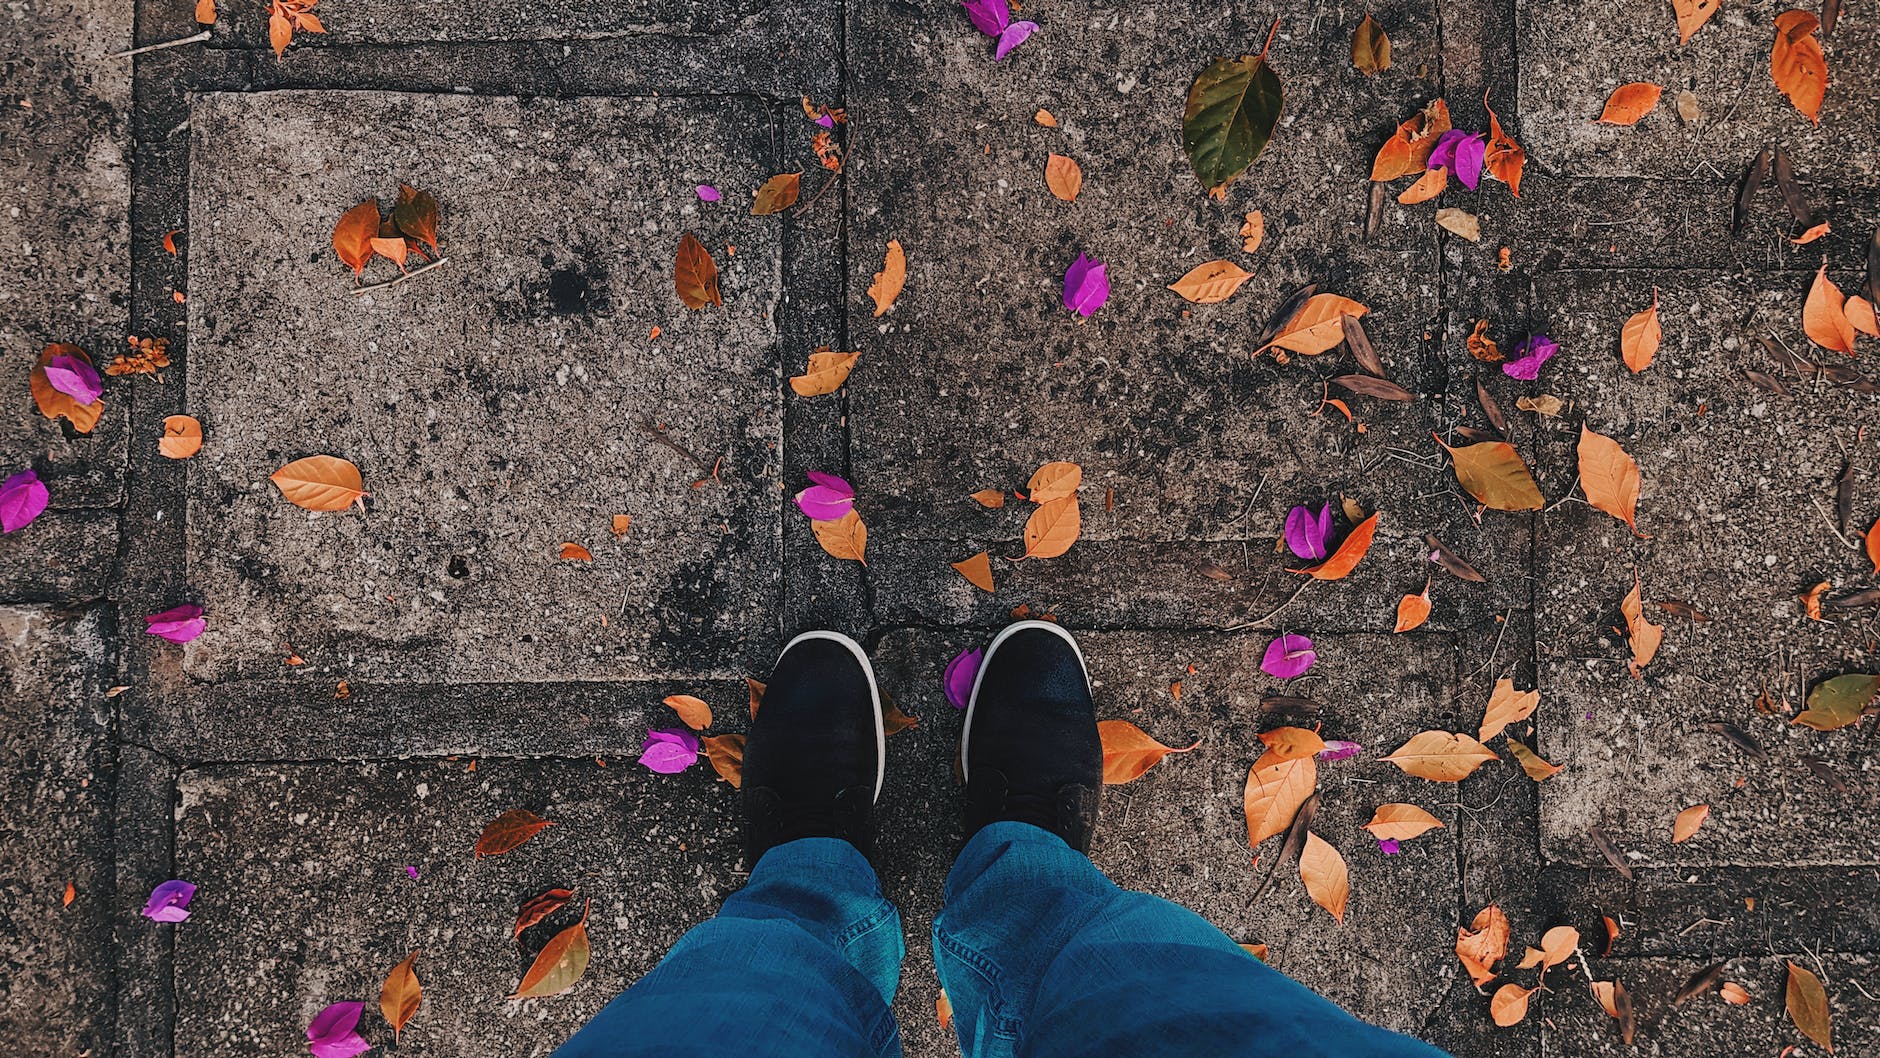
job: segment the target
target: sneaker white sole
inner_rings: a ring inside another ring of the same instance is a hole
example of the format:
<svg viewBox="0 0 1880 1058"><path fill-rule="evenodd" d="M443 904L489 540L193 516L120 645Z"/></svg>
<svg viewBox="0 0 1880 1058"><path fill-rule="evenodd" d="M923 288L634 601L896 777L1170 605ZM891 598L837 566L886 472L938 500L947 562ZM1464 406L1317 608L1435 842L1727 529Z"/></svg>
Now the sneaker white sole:
<svg viewBox="0 0 1880 1058"><path fill-rule="evenodd" d="M840 644L857 660L865 674L868 684L873 708L872 712L877 752L877 776L874 788L874 801L878 801L885 777L886 758L883 713L878 685L869 658L861 645L851 638L841 633L827 630L814 630L802 633L790 640L780 653L780 657L798 643L808 640L822 639Z"/></svg>
<svg viewBox="0 0 1880 1058"><path fill-rule="evenodd" d="M1070 646L1078 660L1087 686L1089 682L1087 665L1080 648L1072 634L1053 621L1025 620L1008 626L999 633L987 647L975 676L964 719L960 745L960 760L962 780L970 780L968 747L982 679L988 666L999 647L1008 637L1019 631L1031 629L1044 629L1064 640Z"/></svg>

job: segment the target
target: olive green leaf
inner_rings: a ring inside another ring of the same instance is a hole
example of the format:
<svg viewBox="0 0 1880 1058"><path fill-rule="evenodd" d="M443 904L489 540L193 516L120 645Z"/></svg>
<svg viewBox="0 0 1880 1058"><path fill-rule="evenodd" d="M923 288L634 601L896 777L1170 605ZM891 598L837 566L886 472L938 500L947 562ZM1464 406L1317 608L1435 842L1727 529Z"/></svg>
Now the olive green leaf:
<svg viewBox="0 0 1880 1058"><path fill-rule="evenodd" d="M1880 675L1856 674L1837 676L1819 683L1809 694L1805 711L1795 717L1792 722L1823 731L1839 729L1856 723L1880 692Z"/></svg>
<svg viewBox="0 0 1880 1058"><path fill-rule="evenodd" d="M1212 194L1217 194L1251 165L1268 143L1280 115L1284 96L1278 77L1267 62L1264 48L1260 56L1245 55L1236 60L1218 59L1197 75L1189 90L1183 121L1183 146L1199 181Z"/></svg>

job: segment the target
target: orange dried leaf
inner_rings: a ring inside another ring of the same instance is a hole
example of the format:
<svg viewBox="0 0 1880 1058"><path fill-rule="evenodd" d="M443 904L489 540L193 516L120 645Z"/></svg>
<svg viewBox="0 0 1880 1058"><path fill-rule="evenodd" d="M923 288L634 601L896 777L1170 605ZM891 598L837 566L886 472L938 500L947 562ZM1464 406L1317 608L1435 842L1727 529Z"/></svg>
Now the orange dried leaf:
<svg viewBox="0 0 1880 1058"><path fill-rule="evenodd" d="M519 907L514 926L512 939L519 938L525 930L539 923L559 909L574 895L572 889L552 888L528 899Z"/></svg>
<svg viewBox="0 0 1880 1058"><path fill-rule="evenodd" d="M557 934L540 952L509 999L537 998L557 995L571 990L586 969L590 956L590 946L585 927L587 915L585 911L582 920Z"/></svg>
<svg viewBox="0 0 1880 1058"><path fill-rule="evenodd" d="M891 240L887 245L883 269L875 274L867 292L875 304L874 317L880 317L886 313L902 291L906 278L906 262L903 249L898 240Z"/></svg>
<svg viewBox="0 0 1880 1058"><path fill-rule="evenodd" d="M1799 111L1817 125L1828 82L1828 73L1822 48L1814 33L1820 21L1812 12L1791 10L1778 15L1775 21L1776 36L1771 55L1771 75L1776 85Z"/></svg>
<svg viewBox="0 0 1880 1058"><path fill-rule="evenodd" d="M890 737L902 731L918 727L918 719L908 715L901 711L896 703L887 694L883 693L883 721L884 737Z"/></svg>
<svg viewBox="0 0 1880 1058"><path fill-rule="evenodd" d="M1650 307L1631 316L1623 326L1621 336L1621 346L1623 361L1635 375L1650 365L1662 341L1662 331L1659 317L1657 291L1654 287L1654 299Z"/></svg>
<svg viewBox="0 0 1880 1058"><path fill-rule="evenodd" d="M1452 127L1445 100L1436 99L1423 110L1401 123L1395 133L1380 149L1374 161L1370 179L1375 182L1386 182L1426 170L1429 158L1440 136Z"/></svg>
<svg viewBox="0 0 1880 1058"><path fill-rule="evenodd" d="M754 719L760 706L767 687L765 683L747 677L746 681L749 700L749 715Z"/></svg>
<svg viewBox="0 0 1880 1058"><path fill-rule="evenodd" d="M1326 293L1310 297L1266 346L1262 346L1256 353L1274 346L1306 355L1318 355L1344 342L1343 315L1361 317L1369 311L1365 305L1339 295Z"/></svg>
<svg viewBox="0 0 1880 1058"><path fill-rule="evenodd" d="M1250 768L1243 799L1251 847L1256 847L1263 841L1288 829L1299 809L1316 789L1316 761L1313 756L1281 761L1264 768Z"/></svg>
<svg viewBox="0 0 1880 1058"><path fill-rule="evenodd" d="M185 459L199 452L203 444L202 426L197 419L186 415L172 415L164 419L164 433L159 442L159 451L163 456L174 459Z"/></svg>
<svg viewBox="0 0 1880 1058"><path fill-rule="evenodd" d="M1827 277L1825 261L1818 271L1805 301L1803 320L1804 331L1811 340L1826 349L1853 355L1855 350L1855 331L1845 312L1845 300L1841 290Z"/></svg>
<svg viewBox="0 0 1880 1058"><path fill-rule="evenodd" d="M693 730L700 731L712 724L712 712L708 703L695 696L679 694L668 696L662 702L673 709L684 723Z"/></svg>
<svg viewBox="0 0 1880 1058"><path fill-rule="evenodd" d="M1048 110L1040 108L1034 115L1034 121L1039 125L1043 127L1054 128L1059 127L1059 122Z"/></svg>
<svg viewBox="0 0 1880 1058"><path fill-rule="evenodd" d="M614 514L612 518L610 528L612 535L617 539L626 536L630 530L632 522L631 516L627 514Z"/></svg>
<svg viewBox="0 0 1880 1058"><path fill-rule="evenodd" d="M347 460L329 455L315 455L293 461L277 470L269 477L288 501L302 508L315 511L339 511L361 501L366 494L360 473L356 466Z"/></svg>
<svg viewBox="0 0 1880 1058"><path fill-rule="evenodd" d="M1004 491L992 489L986 489L971 494L970 498L987 509L997 509L1003 506L1006 498Z"/></svg>
<svg viewBox="0 0 1880 1058"><path fill-rule="evenodd" d="M1528 1010L1530 996L1539 989L1527 989L1512 983L1502 985L1492 996L1490 1008L1492 1018L1498 1026L1507 1027L1517 1024L1524 1019Z"/></svg>
<svg viewBox="0 0 1880 1058"><path fill-rule="evenodd" d="M1633 658L1629 664L1630 671L1635 675L1652 660L1662 642L1663 627L1653 623L1643 617L1643 612L1640 581L1635 570L1635 585L1621 602L1621 611L1626 621Z"/></svg>
<svg viewBox="0 0 1880 1058"><path fill-rule="evenodd" d="M846 381L859 357L859 352L838 353L825 346L810 354L805 374L789 378L790 387L801 397L825 395L839 389Z"/></svg>
<svg viewBox="0 0 1880 1058"><path fill-rule="evenodd" d="M1326 748L1326 744L1317 732L1299 727L1287 726L1260 733L1258 737L1267 750L1253 767L1258 770L1283 761L1313 757Z"/></svg>
<svg viewBox="0 0 1880 1058"><path fill-rule="evenodd" d="M332 243L339 258L359 276L373 256L373 239L377 236L380 223L380 212L376 197L366 200L346 212L337 223L332 235Z"/></svg>
<svg viewBox="0 0 1880 1058"><path fill-rule="evenodd" d="M292 40L294 24L277 9L269 15L270 44L279 60Z"/></svg>
<svg viewBox="0 0 1880 1058"><path fill-rule="evenodd" d="M165 250L170 256L174 257L178 255L178 249L175 241L175 237L182 229L172 229L174 230L166 231L162 239L162 245Z"/></svg>
<svg viewBox="0 0 1880 1058"><path fill-rule="evenodd" d="M1525 720L1534 713L1539 701L1539 690L1517 691L1512 679L1502 678L1497 680L1488 703L1478 736L1479 740L1484 742L1498 734L1509 724Z"/></svg>
<svg viewBox="0 0 1880 1058"><path fill-rule="evenodd" d="M390 972L381 987L380 1008L385 1019L394 1029L396 1040L415 1013L422 1000L422 986L416 974L414 964L419 952L415 950Z"/></svg>
<svg viewBox="0 0 1880 1058"><path fill-rule="evenodd" d="M1699 804L1687 808L1679 812L1674 821L1672 840L1674 844L1685 842L1694 836L1710 815L1710 807L1706 804Z"/></svg>
<svg viewBox="0 0 1880 1058"><path fill-rule="evenodd" d="M702 310L708 306L723 306L715 261L700 241L690 231L683 233L675 255L674 284L681 301L688 309Z"/></svg>
<svg viewBox="0 0 1880 1058"><path fill-rule="evenodd" d="M1402 205L1416 205L1434 198L1445 190L1448 182L1447 167L1436 167L1425 171L1421 177L1398 195L1397 200Z"/></svg>
<svg viewBox="0 0 1880 1058"><path fill-rule="evenodd" d="M1505 741L1516 761L1530 779L1536 782L1544 781L1565 768L1563 765L1556 765L1546 761L1528 746L1508 735Z"/></svg>
<svg viewBox="0 0 1880 1058"><path fill-rule="evenodd" d="M485 827L475 846L475 856L496 855L511 851L529 840L543 829L554 824L525 809L512 809L500 815Z"/></svg>
<svg viewBox="0 0 1880 1058"><path fill-rule="evenodd" d="M1620 86L1610 94L1598 123L1623 126L1633 126L1656 106L1662 94L1661 86L1647 82L1635 82Z"/></svg>
<svg viewBox="0 0 1880 1058"><path fill-rule="evenodd" d="M392 214L393 225L401 235L428 245L434 255L438 250L437 230L438 224L438 204L434 195L427 191L421 191L401 183L399 191Z"/></svg>
<svg viewBox="0 0 1880 1058"><path fill-rule="evenodd" d="M1200 304L1212 304L1224 301L1237 291L1253 275L1232 262L1217 259L1202 264L1192 269L1167 287L1189 302Z"/></svg>
<svg viewBox="0 0 1880 1058"><path fill-rule="evenodd" d="M988 552L983 551L971 557L951 564L964 578L977 587L989 593L994 592L995 588Z"/></svg>
<svg viewBox="0 0 1880 1058"><path fill-rule="evenodd" d="M1684 43L1716 13L1720 6L1722 0L1672 0L1680 36L1680 44Z"/></svg>
<svg viewBox="0 0 1880 1058"><path fill-rule="evenodd" d="M370 245L374 254L388 258L403 269L409 250L408 242L403 237L392 237L384 238L376 237L370 240Z"/></svg>
<svg viewBox="0 0 1880 1058"><path fill-rule="evenodd" d="M1502 129L1495 111L1488 105L1486 91L1483 102L1490 121L1490 134L1485 148L1484 165L1488 174L1507 184L1513 197L1519 198L1519 190L1525 159L1524 150ZM1505 262L1508 251L1505 246L1501 251ZM1505 263L1502 268L1508 270Z"/></svg>
<svg viewBox="0 0 1880 1058"><path fill-rule="evenodd" d="M742 765L745 736L740 734L727 734L704 738L701 743L711 765L716 773L735 788L741 788Z"/></svg>
<svg viewBox="0 0 1880 1058"><path fill-rule="evenodd" d="M1106 719L1097 725L1103 752L1103 783L1111 785L1127 783L1139 777L1169 754L1186 753L1196 748L1200 743L1177 749L1162 744L1128 721Z"/></svg>
<svg viewBox="0 0 1880 1058"><path fill-rule="evenodd" d="M1592 506L1624 522L1637 534L1635 514L1641 482L1639 468L1630 455L1614 440L1591 430L1583 424L1578 449L1579 473L1583 491Z"/></svg>
<svg viewBox="0 0 1880 1058"><path fill-rule="evenodd" d="M1478 987L1496 978L1494 965L1505 957L1511 936L1511 924L1499 907L1491 904L1476 915L1468 929L1458 928L1455 949L1457 956L1469 973L1474 984Z"/></svg>
<svg viewBox="0 0 1880 1058"><path fill-rule="evenodd" d="M1288 570L1297 573L1306 573L1319 580L1337 580L1347 576L1363 558L1372 542L1381 512L1373 514L1355 527L1345 538L1334 553L1323 563L1311 568Z"/></svg>
<svg viewBox="0 0 1880 1058"><path fill-rule="evenodd" d="M1735 982L1725 981L1719 989L1721 998L1726 1002L1738 1006L1747 1005L1751 998L1748 992L1739 984Z"/></svg>
<svg viewBox="0 0 1880 1058"><path fill-rule="evenodd" d="M1394 763L1408 774L1434 781L1457 782L1471 774L1484 763L1500 758L1476 740L1467 735L1436 730L1427 730L1417 734L1391 754L1381 759Z"/></svg>
<svg viewBox="0 0 1880 1058"><path fill-rule="evenodd" d="M812 521L812 529L815 537L825 552L838 559L854 560L866 565L865 553L867 540L867 530L858 513L851 509L841 519Z"/></svg>
<svg viewBox="0 0 1880 1058"><path fill-rule="evenodd" d="M1393 632L1401 633L1416 629L1425 623L1431 614L1432 604L1429 594L1430 583L1426 578L1426 586L1420 594L1406 595L1401 599L1397 609L1397 619Z"/></svg>
<svg viewBox="0 0 1880 1058"><path fill-rule="evenodd" d="M1080 464L1064 461L1058 461L1043 465L1032 475L1027 484L1026 491L1032 502L1042 504L1074 495L1081 484L1082 470Z"/></svg>
<svg viewBox="0 0 1880 1058"><path fill-rule="evenodd" d="M1047 187L1054 196L1066 202L1074 202L1080 191L1083 179L1081 169L1076 160L1052 152L1048 157L1044 175Z"/></svg>
<svg viewBox="0 0 1880 1058"><path fill-rule="evenodd" d="M75 901L77 894L75 883L68 881L65 887L61 898L63 907L68 907Z"/></svg>
<svg viewBox="0 0 1880 1058"><path fill-rule="evenodd" d="M1785 1008L1796 1026L1810 1039L1833 1055L1834 1051L1831 1036L1831 1018L1824 986L1814 973L1792 962L1787 962L1788 976L1785 992Z"/></svg>
<svg viewBox="0 0 1880 1058"><path fill-rule="evenodd" d="M772 176L756 191L750 211L752 215L773 215L796 204L800 193L800 171Z"/></svg>
<svg viewBox="0 0 1880 1058"><path fill-rule="evenodd" d="M593 557L589 549L579 543L571 542L564 542L561 546L559 553L559 558L565 560L591 562Z"/></svg>
<svg viewBox="0 0 1880 1058"><path fill-rule="evenodd" d="M1029 518L1024 529L1025 558L1051 558L1061 556L1073 545L1080 535L1080 511L1075 494L1052 500L1039 506Z"/></svg>
<svg viewBox="0 0 1880 1058"><path fill-rule="evenodd" d="M1824 221L1810 227L1799 236L1792 237L1789 241L1795 245L1805 245L1817 240L1830 232L1831 226L1829 222Z"/></svg>
<svg viewBox="0 0 1880 1058"><path fill-rule="evenodd" d="M1441 828L1445 826L1439 819L1418 806L1394 802L1381 805L1377 808L1371 821L1362 826L1378 839L1403 840L1413 839L1431 829Z"/></svg>
<svg viewBox="0 0 1880 1058"><path fill-rule="evenodd" d="M1258 249L1264 239L1264 219L1262 211L1255 210L1245 214L1245 220L1239 232L1243 239L1243 253L1251 253Z"/></svg>
<svg viewBox="0 0 1880 1058"><path fill-rule="evenodd" d="M1342 924L1350 893L1349 874L1346 862L1336 848L1309 830L1300 857L1300 876L1309 896Z"/></svg>
<svg viewBox="0 0 1880 1058"><path fill-rule="evenodd" d="M1437 441L1452 458L1455 475L1463 489L1478 501L1493 509L1512 512L1542 509L1544 502L1528 468L1511 444L1499 441L1483 442L1452 449L1437 437Z"/></svg>
<svg viewBox="0 0 1880 1058"><path fill-rule="evenodd" d="M1857 295L1846 298L1843 306L1845 315L1850 325L1858 332L1873 337L1880 337L1880 318L1877 318L1874 304L1866 298Z"/></svg>

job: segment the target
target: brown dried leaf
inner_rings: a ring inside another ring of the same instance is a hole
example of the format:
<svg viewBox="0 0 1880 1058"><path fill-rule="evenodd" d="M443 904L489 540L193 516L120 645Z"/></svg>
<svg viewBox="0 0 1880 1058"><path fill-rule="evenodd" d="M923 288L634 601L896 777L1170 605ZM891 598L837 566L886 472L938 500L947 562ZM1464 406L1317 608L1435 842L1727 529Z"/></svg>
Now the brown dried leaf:
<svg viewBox="0 0 1880 1058"><path fill-rule="evenodd" d="M1319 355L1344 341L1342 315L1362 316L1369 312L1368 307L1351 299L1330 293L1310 295L1269 342L1264 343L1256 352L1274 346L1305 355Z"/></svg>
<svg viewBox="0 0 1880 1058"><path fill-rule="evenodd" d="M1455 951L1477 988L1497 977L1494 967L1506 954L1511 935L1511 927L1509 921L1499 907L1491 904L1476 915L1468 929L1458 927Z"/></svg>
<svg viewBox="0 0 1880 1058"><path fill-rule="evenodd" d="M511 851L554 823L542 819L527 809L512 809L500 815L485 827L474 848L474 856L495 855Z"/></svg>
<svg viewBox="0 0 1880 1058"><path fill-rule="evenodd" d="M883 269L875 274L867 292L875 304L874 317L880 317L886 313L902 291L906 278L906 261L903 249L898 240L890 240L886 250Z"/></svg>
<svg viewBox="0 0 1880 1058"><path fill-rule="evenodd" d="M1672 0L1680 36L1680 44L1684 43L1715 14L1720 6L1721 0Z"/></svg>
<svg viewBox="0 0 1880 1058"><path fill-rule="evenodd" d="M388 974L382 985L379 1003L384 1019L394 1028L395 1041L414 1015L422 1000L422 986L415 972L415 960L420 952L415 950Z"/></svg>
<svg viewBox="0 0 1880 1058"><path fill-rule="evenodd" d="M518 939L525 930L539 923L559 909L574 895L572 889L552 888L530 898L519 907L514 925L512 939Z"/></svg>
<svg viewBox="0 0 1880 1058"><path fill-rule="evenodd" d="M1530 779L1536 782L1544 781L1564 769L1564 765L1555 765L1543 759L1531 748L1511 736L1506 736L1505 741L1516 761Z"/></svg>
<svg viewBox="0 0 1880 1058"><path fill-rule="evenodd" d="M1251 253L1257 250L1264 238L1264 222L1263 213L1259 210L1254 210L1245 214L1245 220L1239 232L1243 239L1243 253Z"/></svg>
<svg viewBox="0 0 1880 1058"><path fill-rule="evenodd" d="M332 244L341 261L354 271L356 277L360 275L373 256L372 241L379 231L380 211L374 196L345 212L337 223L332 235Z"/></svg>
<svg viewBox="0 0 1880 1058"><path fill-rule="evenodd" d="M538 998L560 994L571 990L585 970L590 958L590 946L585 927L587 913L584 909L582 920L559 933L540 952L509 999Z"/></svg>
<svg viewBox="0 0 1880 1058"><path fill-rule="evenodd" d="M1805 301L1803 317L1804 331L1811 340L1827 349L1851 355L1855 352L1855 330L1845 314L1845 300L1841 291L1827 276L1825 261L1819 269Z"/></svg>
<svg viewBox="0 0 1880 1058"><path fill-rule="evenodd" d="M712 257L699 240L689 231L683 233L675 255L674 276L675 289L687 309L702 310L708 306L723 306L722 297L719 288L717 267Z"/></svg>
<svg viewBox="0 0 1880 1058"><path fill-rule="evenodd" d="M1635 82L1620 86L1611 93L1597 122L1604 124L1627 126L1634 125L1656 107L1662 93L1661 86L1647 82Z"/></svg>
<svg viewBox="0 0 1880 1058"><path fill-rule="evenodd" d="M1080 166L1076 161L1067 156L1051 153L1048 157L1044 175L1047 186L1053 196L1067 202L1074 202L1080 193L1083 177Z"/></svg>
<svg viewBox="0 0 1880 1058"><path fill-rule="evenodd" d="M1504 442L1486 442L1455 448L1442 443L1441 438L1431 434L1451 457L1458 482L1476 500L1493 509L1511 512L1542 509L1544 501L1527 467L1511 444Z"/></svg>
<svg viewBox="0 0 1880 1058"><path fill-rule="evenodd" d="M1361 321L1358 317L1347 314L1341 317L1341 329L1344 342L1361 368L1370 374L1382 378L1385 373L1381 360L1363 327Z"/></svg>
<svg viewBox="0 0 1880 1058"><path fill-rule="evenodd" d="M1391 67L1391 43L1385 31L1368 12L1356 30L1352 42L1352 61L1355 68L1370 77Z"/></svg>
<svg viewBox="0 0 1880 1058"><path fill-rule="evenodd" d="M1658 291L1654 286L1653 304L1647 309L1640 311L1629 318L1622 328L1621 343L1623 362L1636 375L1650 365L1662 341L1662 331L1659 316Z"/></svg>
<svg viewBox="0 0 1880 1058"><path fill-rule="evenodd" d="M1004 491L992 489L986 489L971 494L970 498L987 509L997 509L1003 506L1006 498Z"/></svg>
<svg viewBox="0 0 1880 1058"><path fill-rule="evenodd" d="M741 788L742 766L745 736L741 734L727 734L708 737L702 740L702 748L706 751L708 759L715 772L735 788Z"/></svg>
<svg viewBox="0 0 1880 1058"><path fill-rule="evenodd" d="M1080 535L1080 511L1076 495L1072 494L1053 499L1040 505L1030 516L1024 529L1025 558L1051 558L1061 556L1073 545Z"/></svg>
<svg viewBox="0 0 1880 1058"><path fill-rule="evenodd" d="M1307 831L1300 859L1300 876L1309 896L1342 924L1350 893L1349 872L1345 861L1337 849L1314 833Z"/></svg>
<svg viewBox="0 0 1880 1058"><path fill-rule="evenodd" d="M1283 760L1264 768L1250 768L1243 797L1251 847L1256 847L1264 841L1287 830L1298 811L1316 788L1316 764L1314 756Z"/></svg>
<svg viewBox="0 0 1880 1058"><path fill-rule="evenodd" d="M683 723L695 731L701 731L713 723L711 707L700 698L690 695L679 694L665 697L663 703L674 710Z"/></svg>
<svg viewBox="0 0 1880 1058"><path fill-rule="evenodd" d="M1432 549L1431 558L1449 572L1463 580L1475 583L1486 583L1485 577L1471 565L1458 556L1433 534L1426 534L1424 540Z"/></svg>
<svg viewBox="0 0 1880 1058"><path fill-rule="evenodd" d="M774 215L794 205L800 196L801 171L773 175L755 192L750 215Z"/></svg>
<svg viewBox="0 0 1880 1058"><path fill-rule="evenodd" d="M1416 395L1387 379L1361 374L1354 374L1333 377L1330 381L1354 393L1391 401L1415 401Z"/></svg>
<svg viewBox="0 0 1880 1058"><path fill-rule="evenodd" d="M1507 1027L1517 1024L1525 1018L1529 1004L1529 998L1537 989L1527 989L1512 983L1502 985L1491 998L1491 1017L1498 1026Z"/></svg>
<svg viewBox="0 0 1880 1058"><path fill-rule="evenodd" d="M1193 268L1168 287L1189 302L1200 304L1212 304L1224 301L1238 290L1253 275L1232 262L1224 260L1213 260Z"/></svg>

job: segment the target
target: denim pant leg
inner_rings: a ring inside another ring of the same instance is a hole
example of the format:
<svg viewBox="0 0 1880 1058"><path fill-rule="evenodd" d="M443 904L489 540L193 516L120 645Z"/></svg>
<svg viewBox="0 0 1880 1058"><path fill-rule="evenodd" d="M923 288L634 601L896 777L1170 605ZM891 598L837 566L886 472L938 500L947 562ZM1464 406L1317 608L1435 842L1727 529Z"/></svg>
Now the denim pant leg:
<svg viewBox="0 0 1880 1058"><path fill-rule="evenodd" d="M1262 1055L1290 1058L1442 1058L1443 1051L1368 1024L1251 956L1203 918L1166 900L1117 888L1088 860L1053 834L1028 824L1001 821L985 828L966 845L947 880L945 908L933 927L936 967L953 1009L956 1029L966 1058L1086 1058L1091 1055L1178 1056L1185 1058Z"/></svg>
<svg viewBox="0 0 1880 1058"><path fill-rule="evenodd" d="M726 900L716 916L687 932L655 968L610 1003L560 1049L553 1058L776 1056L786 1058L898 1058L901 1038L890 1009L905 949L898 912L881 894L875 870L851 844L832 838L807 838L777 846L760 858L746 886Z"/></svg>

